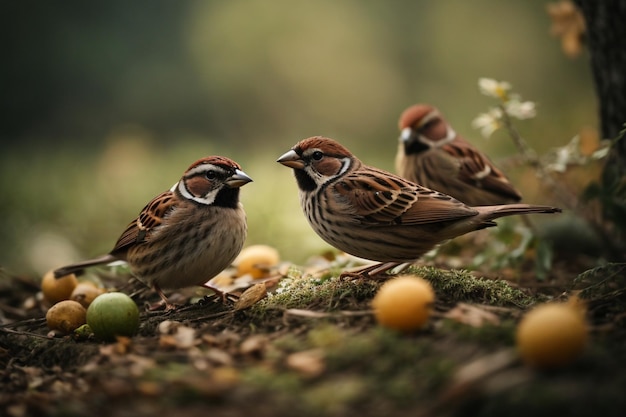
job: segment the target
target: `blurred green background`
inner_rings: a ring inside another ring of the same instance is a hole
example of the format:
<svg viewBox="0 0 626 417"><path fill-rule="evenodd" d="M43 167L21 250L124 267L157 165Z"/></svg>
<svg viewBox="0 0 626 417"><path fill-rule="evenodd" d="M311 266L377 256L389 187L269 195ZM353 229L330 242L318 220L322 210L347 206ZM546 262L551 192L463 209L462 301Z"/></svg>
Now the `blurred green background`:
<svg viewBox="0 0 626 417"><path fill-rule="evenodd" d="M453 1L321 1L311 2L244 0L218 1L111 1L101 2L4 1L0 7L0 29L3 41L0 147L0 265L12 271L41 273L53 267L109 251L124 227L152 197L173 185L191 162L210 153L233 157L255 181L241 189L250 229L248 243L267 243L277 247L284 258L299 262L327 246L309 228L299 208L296 185L291 172L274 161L301 138L320 134L338 139L366 162L392 171L396 146L398 114L408 105L427 101L439 107L457 130L498 161L516 152L511 142L501 131L486 141L470 125L473 118L493 103L476 88L479 76L507 80L526 98L538 102L538 118L517 123L522 135L540 152L565 143L585 126L596 126L596 103L586 58L569 59L562 54L559 41L551 36L545 1L502 2L497 0ZM530 203L540 199L527 185L519 184Z"/></svg>

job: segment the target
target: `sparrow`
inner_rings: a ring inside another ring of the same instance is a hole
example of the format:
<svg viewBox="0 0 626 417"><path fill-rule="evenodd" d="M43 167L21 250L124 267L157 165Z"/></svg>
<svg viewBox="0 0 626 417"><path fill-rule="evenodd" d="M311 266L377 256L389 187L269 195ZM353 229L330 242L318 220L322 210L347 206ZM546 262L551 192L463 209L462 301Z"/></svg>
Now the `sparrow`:
<svg viewBox="0 0 626 417"><path fill-rule="evenodd" d="M518 190L513 186L507 178L486 156L460 135L446 122L439 110L427 104L416 104L406 109L401 115L399 121L400 137L395 163L398 175L424 186L449 195L469 205L493 205L519 202L522 197Z"/></svg>
<svg viewBox="0 0 626 417"><path fill-rule="evenodd" d="M56 278L79 272L88 267L119 261L127 262L133 275L148 286L152 287L164 302L167 310L174 308L161 289L175 289L193 286L206 286L219 293L217 289L209 287L206 282L231 264L242 248L247 235L246 215L239 199L240 187L252 181L233 160L220 156L209 156L194 162L185 172L180 180L169 190L153 198L123 232L110 252L105 255L56 269L54 273Z"/></svg>
<svg viewBox="0 0 626 417"><path fill-rule="evenodd" d="M325 137L317 136L302 140L276 161L293 169L299 190L301 207L311 227L325 241L336 248L352 255L380 263L361 270L358 275L372 276L396 267L403 263L412 263L440 243L469 232L495 226L494 218L518 214L562 212L559 208L539 205L517 204L486 206L469 206L450 196L422 186L389 172L364 164L346 148L336 141Z"/></svg>

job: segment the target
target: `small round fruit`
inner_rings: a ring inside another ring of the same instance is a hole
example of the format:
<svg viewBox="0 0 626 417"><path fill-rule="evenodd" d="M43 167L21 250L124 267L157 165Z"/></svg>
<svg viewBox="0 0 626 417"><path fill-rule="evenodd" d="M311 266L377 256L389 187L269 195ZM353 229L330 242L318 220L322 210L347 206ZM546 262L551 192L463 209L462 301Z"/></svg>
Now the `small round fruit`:
<svg viewBox="0 0 626 417"><path fill-rule="evenodd" d="M86 311L84 307L76 301L68 300L64 300L55 304L47 311L46 318L47 325L50 329L59 331L65 334L69 334L79 327L86 323Z"/></svg>
<svg viewBox="0 0 626 417"><path fill-rule="evenodd" d="M267 276L270 268L276 265L280 262L279 252L273 247L266 245L251 245L242 250L234 262L237 267L237 275L241 276L249 273L254 279L262 278Z"/></svg>
<svg viewBox="0 0 626 417"><path fill-rule="evenodd" d="M63 300L68 300L70 297L72 292L78 283L75 275L71 274L58 278L58 279L54 277L54 272L51 270L46 273L43 278L41 284L41 289L45 299L49 302L53 304Z"/></svg>
<svg viewBox="0 0 626 417"><path fill-rule="evenodd" d="M101 288L96 287L94 284L86 282L80 282L74 289L71 294L70 299L79 302L83 307L88 308L92 301L98 296L105 292L105 290Z"/></svg>
<svg viewBox="0 0 626 417"><path fill-rule="evenodd" d="M98 339L109 341L115 340L116 336L133 336L139 327L139 312L136 304L128 295L118 292L111 292L100 295L94 299L87 310L87 323L91 328L93 332Z"/></svg>
<svg viewBox="0 0 626 417"><path fill-rule="evenodd" d="M546 303L535 308L526 314L518 325L516 337L517 347L524 362L531 366L544 369L563 366L571 362L581 354L587 342L588 336L587 326L581 310L570 304Z"/></svg>
<svg viewBox="0 0 626 417"><path fill-rule="evenodd" d="M429 282L420 277L407 275L395 278L383 284L372 301L375 317L378 323L389 328L405 332L416 330L424 326L430 317L435 298L434 292Z"/></svg>

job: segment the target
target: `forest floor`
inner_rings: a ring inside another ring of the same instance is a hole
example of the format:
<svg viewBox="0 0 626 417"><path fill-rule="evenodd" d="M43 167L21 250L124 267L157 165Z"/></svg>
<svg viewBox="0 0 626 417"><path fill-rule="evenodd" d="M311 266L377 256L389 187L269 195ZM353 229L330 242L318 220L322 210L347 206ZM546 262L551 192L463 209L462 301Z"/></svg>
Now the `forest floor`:
<svg viewBox="0 0 626 417"><path fill-rule="evenodd" d="M626 264L600 265L586 258L564 259L555 258L547 275L538 281L533 256L495 272L471 272L449 268L450 258L441 256L408 270L429 280L437 293L434 312L426 328L405 335L378 326L369 303L387 277L376 280L338 280L337 275L350 265L342 258L329 261L316 260L302 267L284 263L274 271L274 279L266 281L267 296L244 309L215 297L204 297L195 289L173 292L170 300L182 306L173 311L149 311L143 307L158 300L157 295L132 280L120 290L132 295L142 311L138 335L108 343L49 333L44 318L47 305L42 301L38 277L27 277L1 272L0 291L0 415L14 417L37 415L80 416L94 415L137 416L145 415L226 416L340 416L521 415L545 416L623 415L626 405ZM549 371L533 370L522 363L515 348L515 329L524 312L541 302L566 299L574 294L586 301L590 341L581 357L569 365ZM101 276L106 286L120 285L120 277Z"/></svg>

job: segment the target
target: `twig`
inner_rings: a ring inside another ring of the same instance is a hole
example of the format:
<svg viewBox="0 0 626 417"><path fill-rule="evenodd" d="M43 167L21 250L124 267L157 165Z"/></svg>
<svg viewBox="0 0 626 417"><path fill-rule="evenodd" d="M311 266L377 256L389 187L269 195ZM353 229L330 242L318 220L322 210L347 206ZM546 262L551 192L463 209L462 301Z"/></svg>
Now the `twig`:
<svg viewBox="0 0 626 417"><path fill-rule="evenodd" d="M310 310L302 309L288 309L283 312L288 315L311 318L316 318L341 317L352 317L367 316L372 314L372 310L356 311L349 311L327 312L314 311Z"/></svg>
<svg viewBox="0 0 626 417"><path fill-rule="evenodd" d="M0 332L24 336L29 336L41 338L50 340L51 338L46 335L44 335L32 332L15 330L8 328L4 327L0 327Z"/></svg>
<svg viewBox="0 0 626 417"><path fill-rule="evenodd" d="M519 152L525 160L527 164L534 168L537 175L554 193L558 199L562 202L570 209L581 209L578 204L579 200L573 192L566 191L562 184L557 183L552 176L546 169L544 165L534 149L532 149L522 137L514 126L503 104L498 104L502 114L502 121ZM621 257L623 252L624 248L614 242L614 239L602 224L593 216L588 214L588 206L583 208L587 215L584 215L590 225L603 241L605 249L610 253L617 257ZM522 217L526 225L534 229L533 225L527 217Z"/></svg>
<svg viewBox="0 0 626 417"><path fill-rule="evenodd" d="M10 323L0 324L0 329L13 328L15 328L29 325L34 324L38 326L42 326L46 321L46 319L44 318L34 318L30 319L22 320Z"/></svg>
<svg viewBox="0 0 626 417"><path fill-rule="evenodd" d="M566 192L560 184L558 184L546 169L536 151L528 145L526 141L521 136L513 124L510 117L503 104L497 104L502 113L502 121L510 136L518 150L528 164L534 169L541 180L552 189L558 199L562 201L568 208L572 209L576 207L577 197L571 193Z"/></svg>

